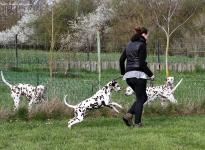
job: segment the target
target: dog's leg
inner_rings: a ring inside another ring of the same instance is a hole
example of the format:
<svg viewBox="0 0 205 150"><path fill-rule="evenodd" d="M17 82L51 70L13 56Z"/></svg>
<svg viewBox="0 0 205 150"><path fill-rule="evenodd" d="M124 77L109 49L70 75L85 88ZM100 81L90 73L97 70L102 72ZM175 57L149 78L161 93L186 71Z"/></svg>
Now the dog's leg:
<svg viewBox="0 0 205 150"><path fill-rule="evenodd" d="M115 112L116 111L118 113L120 112L114 107L116 106L111 106Z"/></svg>
<svg viewBox="0 0 205 150"><path fill-rule="evenodd" d="M31 99L28 104L28 111L31 111L34 100L32 99Z"/></svg>
<svg viewBox="0 0 205 150"><path fill-rule="evenodd" d="M46 102L46 99L44 95L42 95L41 98L42 102Z"/></svg>
<svg viewBox="0 0 205 150"><path fill-rule="evenodd" d="M116 107L111 104L108 105L105 105L110 108L111 108L118 113L120 112L115 108Z"/></svg>
<svg viewBox="0 0 205 150"><path fill-rule="evenodd" d="M159 96L156 92L155 94L148 96L147 101L143 104L145 105L149 105Z"/></svg>
<svg viewBox="0 0 205 150"><path fill-rule="evenodd" d="M173 94L171 94L166 98L172 103L177 103L177 100L175 99Z"/></svg>
<svg viewBox="0 0 205 150"><path fill-rule="evenodd" d="M120 112L116 109L115 105L116 106L120 108L122 108L122 106L114 102L111 102L107 105L106 106L111 108L118 113Z"/></svg>
<svg viewBox="0 0 205 150"><path fill-rule="evenodd" d="M14 104L14 111L18 109L19 108L20 96L15 94L16 93L12 93L11 96L13 98Z"/></svg>
<svg viewBox="0 0 205 150"><path fill-rule="evenodd" d="M122 106L119 104L115 102L112 102L108 103L114 106L116 106L122 109Z"/></svg>
<svg viewBox="0 0 205 150"><path fill-rule="evenodd" d="M82 121L83 121L85 114L86 110L79 109L75 109L74 114L74 118L70 119L70 121L68 123L68 128L71 129L72 125L79 123Z"/></svg>
<svg viewBox="0 0 205 150"><path fill-rule="evenodd" d="M71 124L76 117L73 118L68 121L68 128L72 129L71 128Z"/></svg>
<svg viewBox="0 0 205 150"><path fill-rule="evenodd" d="M149 100L145 102L144 105L150 106L149 105L151 104L152 100Z"/></svg>
<svg viewBox="0 0 205 150"><path fill-rule="evenodd" d="M68 128L71 129L71 127L75 124L82 122L84 118L84 116L78 115L78 116L72 119L68 122Z"/></svg>

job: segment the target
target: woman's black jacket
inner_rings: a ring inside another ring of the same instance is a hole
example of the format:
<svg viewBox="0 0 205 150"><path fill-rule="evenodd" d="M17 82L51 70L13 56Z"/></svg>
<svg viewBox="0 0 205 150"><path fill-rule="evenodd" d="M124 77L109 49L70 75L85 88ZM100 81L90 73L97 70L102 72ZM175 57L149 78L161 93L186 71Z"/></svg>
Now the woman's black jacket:
<svg viewBox="0 0 205 150"><path fill-rule="evenodd" d="M126 72L131 71L141 71L148 75L150 78L153 74L149 68L148 68L146 60L147 55L146 48L146 41L144 37L140 35L136 34L131 38L131 40L127 45L122 54L119 61L120 65L121 76L122 74L123 76ZM125 60L127 60L126 67L125 66Z"/></svg>

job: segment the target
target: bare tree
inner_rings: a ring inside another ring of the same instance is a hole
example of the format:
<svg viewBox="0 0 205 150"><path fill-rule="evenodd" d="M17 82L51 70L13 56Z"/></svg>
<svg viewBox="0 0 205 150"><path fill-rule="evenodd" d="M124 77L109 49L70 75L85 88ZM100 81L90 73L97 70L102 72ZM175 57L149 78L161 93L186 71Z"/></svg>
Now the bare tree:
<svg viewBox="0 0 205 150"><path fill-rule="evenodd" d="M185 12L188 12L182 16L182 14L180 14L181 10L184 9L184 5L185 1L187 2L189 1L183 0L147 0L148 7L150 8L154 18L154 20L158 27L165 33L166 37L166 49L165 53L166 59L165 64L166 62L166 77L170 76L169 75L168 62L168 54L170 43L170 37L182 26L187 22L189 21L189 20L194 14L197 8L197 5L196 0L193 0L189 2L193 4L194 4L190 10Z"/></svg>

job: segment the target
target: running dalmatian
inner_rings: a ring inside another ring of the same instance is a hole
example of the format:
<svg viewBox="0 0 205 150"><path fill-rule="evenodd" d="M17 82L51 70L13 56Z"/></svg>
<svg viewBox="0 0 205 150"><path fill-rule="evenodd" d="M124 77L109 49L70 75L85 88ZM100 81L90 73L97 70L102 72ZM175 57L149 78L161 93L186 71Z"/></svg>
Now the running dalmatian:
<svg viewBox="0 0 205 150"><path fill-rule="evenodd" d="M11 92L11 97L13 98L14 104L14 110L17 110L19 107L20 98L21 96L25 96L28 100L29 101L28 106L28 110L30 111L32 107L33 104L41 103L41 102L45 101L44 98L43 93L44 95L45 87L43 85L39 85L36 87L29 84L24 84L20 83L13 85L12 85L6 81L3 75L3 73L1 70L1 76L4 83L10 88Z"/></svg>
<svg viewBox="0 0 205 150"><path fill-rule="evenodd" d="M161 102L160 100L162 106L164 106L166 101L168 101L172 103L177 103L177 100L175 99L173 94L177 87L179 86L183 79L180 80L174 88L174 77L167 77L166 81L164 85L151 87L147 87L146 91L148 98L146 103L144 104L149 104L158 98L161 100ZM131 87L128 86L126 89L125 95L128 96L134 94L134 92Z"/></svg>
<svg viewBox="0 0 205 150"><path fill-rule="evenodd" d="M111 93L112 91L116 91L116 92L121 90L120 86L119 85L116 81L109 81L104 87L98 91L91 97L85 100L74 106L67 103L66 99L67 95L64 97L64 101L65 105L74 109L74 118L70 119L70 120L68 123L68 128L71 128L75 124L80 123L84 119L86 111L88 110L101 108L102 107L104 106L112 108L112 109L118 113L120 112L115 108L117 107L121 108L123 107L115 102L112 102L110 96L111 98Z"/></svg>

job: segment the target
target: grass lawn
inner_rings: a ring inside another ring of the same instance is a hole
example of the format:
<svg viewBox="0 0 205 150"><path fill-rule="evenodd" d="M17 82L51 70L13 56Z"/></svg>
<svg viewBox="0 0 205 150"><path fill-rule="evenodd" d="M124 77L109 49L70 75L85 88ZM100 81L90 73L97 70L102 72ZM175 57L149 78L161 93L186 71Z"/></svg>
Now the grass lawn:
<svg viewBox="0 0 205 150"><path fill-rule="evenodd" d="M77 125L70 131L67 127L67 123L68 119L58 120L36 121L29 121L27 122L18 120L16 121L0 121L0 127L1 131L0 138L0 149L4 149L12 150L16 149L23 150L44 149L42 150L50 149L66 149L77 150L81 149L86 150L94 150L98 149L102 150L106 149L119 150L133 149L138 150L205 150L205 115L193 115L191 116L157 116L153 117L144 116L144 127L140 128L129 128L124 125L121 120L121 116L114 118L86 118L85 121Z"/></svg>
<svg viewBox="0 0 205 150"><path fill-rule="evenodd" d="M34 65L35 64L47 64L49 59L50 55L48 51L34 50L23 50L19 49L18 52L18 58L19 64L23 65L30 64ZM89 60L93 61L97 61L97 51L95 52L90 52L88 56L88 53L78 52L65 52L59 51L53 53L53 56L55 60L66 60L81 61L85 61ZM172 63L172 62L177 63L204 63L204 57L196 57L178 56L169 56L169 62ZM15 65L16 58L16 54L15 49L0 49L0 61L2 64L7 63L14 63ZM114 52L106 53L102 52L101 55L101 61L118 61L120 57L121 53L119 52ZM148 62L157 62L157 55L149 54L148 55L148 59L147 57ZM165 63L165 57L164 55L160 55L160 59L161 63Z"/></svg>

